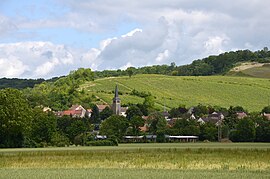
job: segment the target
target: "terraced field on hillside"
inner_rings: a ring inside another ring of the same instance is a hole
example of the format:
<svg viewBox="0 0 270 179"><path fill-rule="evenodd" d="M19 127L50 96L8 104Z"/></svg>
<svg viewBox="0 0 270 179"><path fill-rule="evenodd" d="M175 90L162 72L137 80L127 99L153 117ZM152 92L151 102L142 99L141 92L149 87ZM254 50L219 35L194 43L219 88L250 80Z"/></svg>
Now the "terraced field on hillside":
<svg viewBox="0 0 270 179"><path fill-rule="evenodd" d="M238 66L234 68L230 71L227 74L227 75L232 76L242 76L251 77L262 78L266 78L270 79L270 65L269 63L265 64L259 63L254 63L248 62L250 63L244 63L239 66Z"/></svg>
<svg viewBox="0 0 270 179"><path fill-rule="evenodd" d="M111 99L113 98L113 91L116 84L118 84L121 98L123 104L143 102L144 99L137 96L130 95L130 92L134 89L140 92L144 91L149 92L155 97L156 106L161 108L164 105L170 108L179 106L181 103L189 107L190 106L200 104L216 106L214 105L225 107L241 105L242 106L250 111L260 111L263 107L268 105L268 101L270 93L270 79L264 79L245 77L214 76L194 77L187 76L181 77L158 75L135 75L130 78L126 77L105 78L96 80L92 82L88 82L80 87L87 92L93 94L100 98L107 103L111 103Z"/></svg>

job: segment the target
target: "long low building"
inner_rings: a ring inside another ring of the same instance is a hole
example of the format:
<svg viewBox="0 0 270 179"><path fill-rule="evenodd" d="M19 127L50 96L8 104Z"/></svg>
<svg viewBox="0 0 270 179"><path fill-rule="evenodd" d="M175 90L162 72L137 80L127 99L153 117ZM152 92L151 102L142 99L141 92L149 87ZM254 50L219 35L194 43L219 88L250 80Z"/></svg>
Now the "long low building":
<svg viewBox="0 0 270 179"><path fill-rule="evenodd" d="M127 142L137 142L150 141L155 142L157 137L156 135L148 135L144 136L140 135L142 136L124 136L123 139ZM175 136L165 135L165 137L168 141L175 142L195 142L200 138L197 136Z"/></svg>

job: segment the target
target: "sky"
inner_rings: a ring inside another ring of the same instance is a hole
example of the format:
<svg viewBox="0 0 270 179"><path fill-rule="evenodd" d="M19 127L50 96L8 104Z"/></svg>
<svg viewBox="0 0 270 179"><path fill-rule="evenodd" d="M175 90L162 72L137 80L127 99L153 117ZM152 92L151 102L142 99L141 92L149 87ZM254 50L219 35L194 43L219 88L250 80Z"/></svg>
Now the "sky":
<svg viewBox="0 0 270 179"><path fill-rule="evenodd" d="M217 0L149 0L137 1L115 0L0 0L0 77L17 78L49 78L69 74L70 71L80 68L90 68L94 70L117 69L125 69L130 66L137 67L152 65L167 64L174 62L178 65L188 64L195 60L229 51L249 49L253 51L263 49L263 47L270 47L270 3L265 0L229 0L225 1Z"/></svg>

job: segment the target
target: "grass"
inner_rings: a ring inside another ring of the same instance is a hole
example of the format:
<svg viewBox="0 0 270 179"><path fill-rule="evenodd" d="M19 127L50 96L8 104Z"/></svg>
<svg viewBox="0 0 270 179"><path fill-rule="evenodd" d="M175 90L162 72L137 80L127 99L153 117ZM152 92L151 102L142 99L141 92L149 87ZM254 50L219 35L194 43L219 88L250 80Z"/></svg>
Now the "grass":
<svg viewBox="0 0 270 179"><path fill-rule="evenodd" d="M270 143L169 143L164 144L121 144L117 147L77 147L55 148L21 149L0 149L0 178L96 178L136 178L140 177L155 178L191 178L212 177L221 178L237 178L241 177L256 178L270 177Z"/></svg>
<svg viewBox="0 0 270 179"><path fill-rule="evenodd" d="M261 67L256 67L244 70L243 72L242 70L243 73L248 75L251 76L261 78L270 78L270 67L269 65L265 65Z"/></svg>
<svg viewBox="0 0 270 179"><path fill-rule="evenodd" d="M89 82L81 86L81 89L85 89L86 92L93 94L99 97L104 101L110 104L113 97L113 91L116 83L119 85L119 89L122 94L120 97L123 104L134 103L142 103L144 99L140 97L129 95L133 88L139 91L151 92L155 97L156 106L160 108L165 104L169 108L176 107L183 104L189 107L194 105L203 104L205 105L220 106L228 108L230 106L242 106L250 111L261 111L262 108L268 105L268 97L270 93L270 80L264 79L245 77L215 76L193 77L179 77L159 75L136 75L130 78L126 77L108 78L99 79L92 82Z"/></svg>
<svg viewBox="0 0 270 179"><path fill-rule="evenodd" d="M0 178L6 179L9 178L23 179L34 178L66 178L70 179L77 178L104 178L115 179L122 178L126 179L128 178L132 179L132 178L136 179L141 178L153 179L162 178L207 178L233 178L237 179L242 178L252 178L254 179L269 178L270 176L269 172L261 171L241 171L207 170L198 170L195 172L192 170L168 170L164 169L160 170L152 169L60 169L62 170L56 169L0 169Z"/></svg>
<svg viewBox="0 0 270 179"><path fill-rule="evenodd" d="M244 63L241 63L237 66L229 71L227 74L227 75L232 76L246 76L260 78L270 78L270 64L268 63L265 64L261 63L248 62Z"/></svg>

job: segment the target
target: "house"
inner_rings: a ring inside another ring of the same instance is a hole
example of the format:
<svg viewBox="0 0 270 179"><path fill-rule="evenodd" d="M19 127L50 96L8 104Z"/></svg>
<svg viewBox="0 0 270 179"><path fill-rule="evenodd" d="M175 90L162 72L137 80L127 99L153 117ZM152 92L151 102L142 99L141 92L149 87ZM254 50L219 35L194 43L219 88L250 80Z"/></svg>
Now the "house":
<svg viewBox="0 0 270 179"><path fill-rule="evenodd" d="M206 117L202 117L197 120L197 122L199 122L203 124L207 122L209 122L213 123L217 126L222 122L220 121L224 120L224 115L222 113L212 112L214 113L210 114Z"/></svg>
<svg viewBox="0 0 270 179"><path fill-rule="evenodd" d="M166 120L169 119L170 114L169 113L168 111L164 111L161 113L162 115Z"/></svg>
<svg viewBox="0 0 270 179"><path fill-rule="evenodd" d="M99 110L99 112L101 112L107 107L111 108L110 105L106 104L101 104L103 105L96 105Z"/></svg>
<svg viewBox="0 0 270 179"><path fill-rule="evenodd" d="M244 112L237 112L236 115L238 119L244 119L242 118L247 117L247 114Z"/></svg>
<svg viewBox="0 0 270 179"><path fill-rule="evenodd" d="M81 118L88 117L90 116L88 111L84 109L81 105L72 105L72 107L67 110L63 111L60 111L55 114L60 117L65 116L70 116L74 118Z"/></svg>
<svg viewBox="0 0 270 179"><path fill-rule="evenodd" d="M266 119L270 120L270 114L266 113L263 113L263 116L267 118Z"/></svg>
<svg viewBox="0 0 270 179"><path fill-rule="evenodd" d="M142 120L143 118L145 122L144 121L144 126L138 128L141 130L139 131L146 132L149 130L149 124L147 123L148 117L149 116L142 116Z"/></svg>
<svg viewBox="0 0 270 179"><path fill-rule="evenodd" d="M43 110L43 112L51 112L52 110L52 109L48 107L44 107Z"/></svg>
<svg viewBox="0 0 270 179"><path fill-rule="evenodd" d="M202 118L200 118L196 121L202 124L205 124L205 120Z"/></svg>
<svg viewBox="0 0 270 179"><path fill-rule="evenodd" d="M126 113L128 109L128 107L121 107L120 111L120 115L126 117L128 115Z"/></svg>

